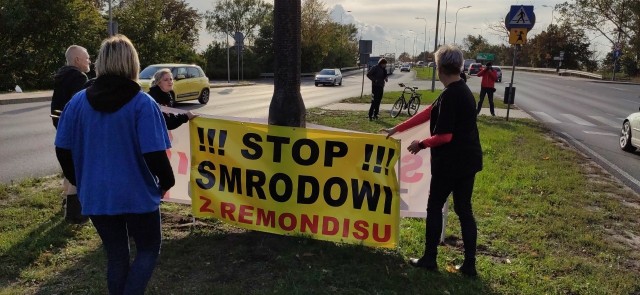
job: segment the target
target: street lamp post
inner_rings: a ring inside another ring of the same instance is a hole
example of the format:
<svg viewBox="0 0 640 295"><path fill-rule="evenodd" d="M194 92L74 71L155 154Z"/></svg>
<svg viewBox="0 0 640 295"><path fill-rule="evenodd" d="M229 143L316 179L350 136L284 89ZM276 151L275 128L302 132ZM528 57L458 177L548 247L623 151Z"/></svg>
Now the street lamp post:
<svg viewBox="0 0 640 295"><path fill-rule="evenodd" d="M425 55L424 58L425 64L427 59L426 55L427 37L427 22L426 18L422 17L416 17L416 19L420 19L424 20L425 24L425 33L424 31L425 37L425 41L423 50Z"/></svg>
<svg viewBox="0 0 640 295"><path fill-rule="evenodd" d="M414 42L412 50L412 58L410 58L414 61L412 62L415 62L415 44L417 37L418 34L414 31L413 30L409 30L409 32L414 34Z"/></svg>
<svg viewBox="0 0 640 295"><path fill-rule="evenodd" d="M445 3L444 20L444 25L443 40L443 44L446 44L446 38L447 16L448 0L446 0Z"/></svg>
<svg viewBox="0 0 640 295"><path fill-rule="evenodd" d="M452 43L456 44L457 31L457 27L458 13L461 9L470 8L471 6L460 7L456 12L456 17L454 29L454 42Z"/></svg>

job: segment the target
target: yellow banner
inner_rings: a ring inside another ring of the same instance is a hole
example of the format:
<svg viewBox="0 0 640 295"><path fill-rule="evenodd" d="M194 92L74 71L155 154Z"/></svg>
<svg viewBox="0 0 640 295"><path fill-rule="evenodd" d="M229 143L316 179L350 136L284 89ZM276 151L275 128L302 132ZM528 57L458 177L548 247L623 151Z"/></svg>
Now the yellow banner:
<svg viewBox="0 0 640 295"><path fill-rule="evenodd" d="M302 234L316 239L391 248L397 245L399 234L399 188L394 168L400 153L400 143L396 140L387 140L381 135L286 127L198 117L190 121L191 155L191 191L193 212L195 217L214 217L243 228L285 235Z"/></svg>

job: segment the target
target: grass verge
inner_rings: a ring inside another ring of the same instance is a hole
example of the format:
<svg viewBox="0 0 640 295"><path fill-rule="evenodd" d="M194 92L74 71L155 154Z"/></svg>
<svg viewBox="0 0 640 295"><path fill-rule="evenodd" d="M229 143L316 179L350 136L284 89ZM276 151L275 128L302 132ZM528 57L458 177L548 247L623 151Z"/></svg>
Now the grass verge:
<svg viewBox="0 0 640 295"><path fill-rule="evenodd" d="M454 214L448 219L446 245L439 247L440 272L432 273L412 268L405 263L406 258L421 254L424 241L424 220L404 218L401 222L401 242L398 248L389 250L311 240L301 237L286 237L243 230L212 220L191 221L190 207L174 204L162 204L164 241L160 260L146 294L505 294L637 294L640 290L640 198L564 143L553 138L538 124L529 120L515 119L508 121L483 116L478 119L486 166L477 176L473 202L479 230L478 279L468 279L454 272L453 265L461 262L463 255L458 221ZM98 236L90 225L73 226L63 223L60 210L60 177L30 179L14 185L0 185L0 294L106 294L105 259ZM372 132L399 123L401 118L368 122L364 113L310 109L307 122L341 128Z"/></svg>

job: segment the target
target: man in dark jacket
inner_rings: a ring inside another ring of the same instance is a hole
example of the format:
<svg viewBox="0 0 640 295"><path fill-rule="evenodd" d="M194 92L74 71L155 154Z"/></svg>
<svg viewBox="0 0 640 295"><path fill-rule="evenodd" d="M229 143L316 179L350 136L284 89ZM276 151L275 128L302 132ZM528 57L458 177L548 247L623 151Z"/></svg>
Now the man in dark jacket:
<svg viewBox="0 0 640 295"><path fill-rule="evenodd" d="M378 64L374 66L368 71L367 76L372 82L372 99L371 104L368 115L370 121L374 119L378 119L379 108L382 98L385 84L388 80L387 76L388 76L386 68L387 62L384 58L381 58L378 63Z"/></svg>
<svg viewBox="0 0 640 295"><path fill-rule="evenodd" d="M58 118L61 112L72 97L76 93L83 88L88 79L85 73L89 72L91 62L90 57L86 49L77 45L72 45L65 51L66 65L58 70L54 77L54 89L51 104L51 112L54 126L57 130Z"/></svg>

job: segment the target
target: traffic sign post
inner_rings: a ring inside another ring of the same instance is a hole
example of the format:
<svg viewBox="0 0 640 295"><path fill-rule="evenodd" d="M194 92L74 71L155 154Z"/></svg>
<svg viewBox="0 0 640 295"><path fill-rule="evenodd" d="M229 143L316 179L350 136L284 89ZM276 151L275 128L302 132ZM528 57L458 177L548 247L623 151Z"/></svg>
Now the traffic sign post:
<svg viewBox="0 0 640 295"><path fill-rule="evenodd" d="M510 7L510 11L505 18L505 26L510 32L509 39L509 43L513 45L513 58L511 80L505 93L505 97L508 97L506 121L510 120L509 119L510 104L515 100L515 87L513 87L516 59L516 49L520 46L526 44L526 39L527 33L535 24L534 6L526 5L514 5Z"/></svg>

